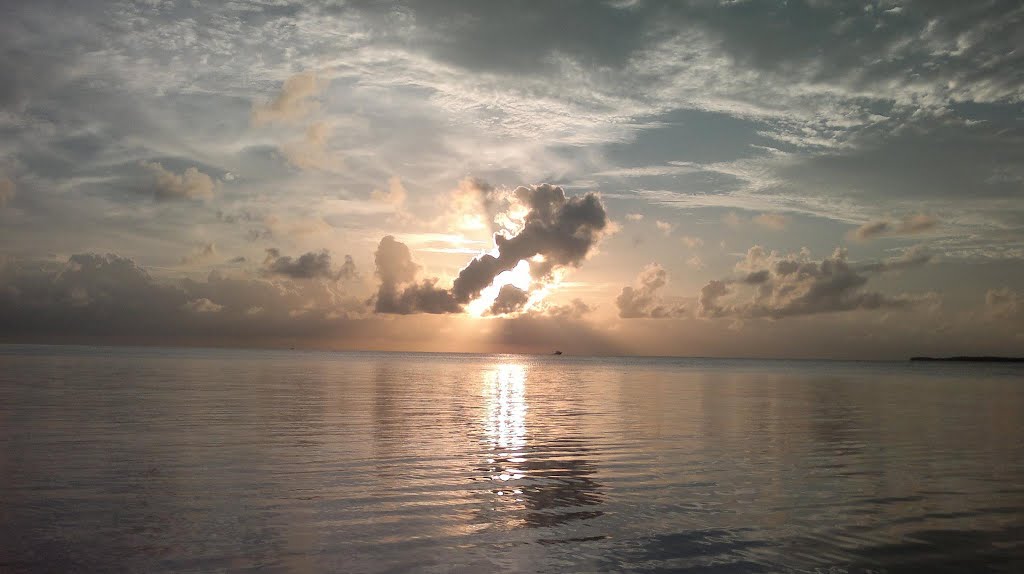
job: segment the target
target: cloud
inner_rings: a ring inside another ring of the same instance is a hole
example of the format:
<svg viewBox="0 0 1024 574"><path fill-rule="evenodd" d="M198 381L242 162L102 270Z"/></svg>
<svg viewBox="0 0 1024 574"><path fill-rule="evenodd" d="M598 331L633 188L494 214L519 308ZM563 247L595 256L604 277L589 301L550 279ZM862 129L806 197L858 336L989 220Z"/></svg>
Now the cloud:
<svg viewBox="0 0 1024 574"><path fill-rule="evenodd" d="M487 229L491 231L495 230L495 220L499 213L499 209L502 203L501 194L491 185L482 179L474 178L463 178L449 196L448 201L447 211L435 224L443 226L452 227L460 231L469 232Z"/></svg>
<svg viewBox="0 0 1024 574"><path fill-rule="evenodd" d="M510 208L497 216L505 230L494 235L498 255L486 254L472 260L460 271L450 290L437 287L437 279L426 279L418 283L415 278L419 268L413 261L408 247L391 236L384 237L379 244L375 257L381 284L374 301L375 308L382 313L448 313L461 312L463 306L476 298L502 272L511 270L522 261L528 261L534 283L542 284L558 267L579 266L591 252L609 225L606 210L597 195L590 193L577 197L567 197L561 187L543 184L529 187L521 186L504 196ZM475 180L464 180L454 198L463 199L474 209L492 210L496 200L493 188ZM492 306L492 313L499 314L517 311L525 304L528 292L502 288Z"/></svg>
<svg viewBox="0 0 1024 574"><path fill-rule="evenodd" d="M303 169L313 169L331 172L338 172L343 166L343 161L338 155L330 153L328 145L333 130L326 122L313 122L305 131L303 136L299 139L285 143L281 148L282 153L293 166Z"/></svg>
<svg viewBox="0 0 1024 574"><path fill-rule="evenodd" d="M164 168L161 163L141 161L139 165L153 173L154 181L153 193L156 200L161 201L187 199L208 199L213 197L216 184L210 176L193 167L189 167L180 175Z"/></svg>
<svg viewBox="0 0 1024 574"><path fill-rule="evenodd" d="M402 208L407 198L408 194L399 177L394 176L388 179L388 190L386 191L375 189L371 194L371 198L375 200L391 206L397 210Z"/></svg>
<svg viewBox="0 0 1024 574"><path fill-rule="evenodd" d="M214 257L218 254L214 243L209 242L196 247L187 255L183 256L180 260L181 265L186 265L203 261Z"/></svg>
<svg viewBox="0 0 1024 574"><path fill-rule="evenodd" d="M1003 319L1019 319L1024 317L1024 295L1007 287L1003 287L996 289L991 289L986 292L985 301L986 312L991 317Z"/></svg>
<svg viewBox="0 0 1024 574"><path fill-rule="evenodd" d="M680 241L690 249L703 246L704 242L701 238L689 235L680 237Z"/></svg>
<svg viewBox="0 0 1024 574"><path fill-rule="evenodd" d="M668 222L657 220L655 224L658 230L666 236L670 235L674 227L674 225Z"/></svg>
<svg viewBox="0 0 1024 574"><path fill-rule="evenodd" d="M658 292L668 283L668 272L660 265L652 263L648 265L639 273L632 286L625 286L615 300L619 311L619 317L627 319L642 318L668 318L682 315L685 311L684 306L665 306Z"/></svg>
<svg viewBox="0 0 1024 574"><path fill-rule="evenodd" d="M776 213L763 213L749 218L736 213L737 212L729 211L722 218L723 223L732 228L738 228L746 226L751 223L773 231L780 231L785 229L790 222L790 218L784 215Z"/></svg>
<svg viewBox="0 0 1024 574"><path fill-rule="evenodd" d="M376 295L371 301L376 313L399 314L430 313L434 314L447 313L460 313L463 307L454 299L449 291L436 286L437 278L424 279L417 284L416 277L420 268L413 260L411 253L407 246L389 235L382 238L375 253L376 272L381 282Z"/></svg>
<svg viewBox="0 0 1024 574"><path fill-rule="evenodd" d="M899 270L917 267L929 263L934 257L932 253L924 246L918 245L905 250L898 256L892 257L882 261L864 263L860 264L858 268L862 271L875 273L879 272Z"/></svg>
<svg viewBox="0 0 1024 574"><path fill-rule="evenodd" d="M908 216L899 221L883 220L872 221L862 225L852 232L851 236L861 240L866 240L886 236L903 236L924 233L934 229L938 224L938 219L925 214Z"/></svg>
<svg viewBox="0 0 1024 574"><path fill-rule="evenodd" d="M0 336L22 340L27 337L45 337L47 341L66 337L126 337L136 345L142 340L190 342L262 341L279 343L283 338L346 334L345 322L362 316L367 308L360 300L339 289L334 282L293 281L288 278L235 276L212 272L203 280L159 281L131 259L111 254L74 254L63 263L16 260L0 267Z"/></svg>
<svg viewBox="0 0 1024 574"><path fill-rule="evenodd" d="M751 218L754 223L771 230L776 231L784 230L788 226L789 218L785 215L774 213L764 213Z"/></svg>
<svg viewBox="0 0 1024 574"><path fill-rule="evenodd" d="M580 298L575 298L567 304L561 305L542 302L535 308L531 309L532 313L558 318L571 319L579 319L588 314L593 312L594 308L587 304Z"/></svg>
<svg viewBox="0 0 1024 574"><path fill-rule="evenodd" d="M253 105L251 113L251 121L253 125L258 126L276 122L293 122L301 119L317 108L316 102L310 100L321 90L321 85L318 81L316 75L310 72L306 72L291 76L284 83L279 94L268 102Z"/></svg>
<svg viewBox="0 0 1024 574"><path fill-rule="evenodd" d="M731 211L722 216L722 222L728 226L733 228L737 228L743 225L744 221L739 215Z"/></svg>
<svg viewBox="0 0 1024 574"><path fill-rule="evenodd" d="M845 311L892 308L899 309L911 307L923 301L928 296L890 296L864 289L871 276L889 271L911 268L926 264L931 256L919 249L909 250L901 256L878 262L855 264L848 262L845 250L837 248L832 255L819 261L811 260L809 250L783 256L755 245L749 249L744 260L735 267L742 274L737 277L709 281L702 289L699 298L699 315L707 317L761 318L782 319L788 317ZM740 298L727 303L721 300L730 294ZM749 298L741 298L744 292L750 292Z"/></svg>
<svg viewBox="0 0 1024 574"><path fill-rule="evenodd" d="M217 304L206 298L200 298L188 302L183 305L182 308L189 311L199 313L215 313L224 309L224 306Z"/></svg>
<svg viewBox="0 0 1024 574"><path fill-rule="evenodd" d="M357 273L353 259L349 255L345 255L345 261L338 271L332 270L332 258L330 252L325 249L318 252L308 252L296 258L281 255L280 251L275 248L267 248L263 266L263 274L268 275L275 275L287 277L294 279L315 279L346 280L355 279Z"/></svg>
<svg viewBox="0 0 1024 574"><path fill-rule="evenodd" d="M641 221L644 219L644 215L639 213L630 213L625 216L628 221Z"/></svg>
<svg viewBox="0 0 1024 574"><path fill-rule="evenodd" d="M530 260L531 276L539 281L559 266L579 266L596 245L609 225L607 214L598 196L593 193L568 198L561 187L542 184L528 187L521 186L512 192L513 213L520 213L514 222L521 229L510 237L500 233L494 235L498 256L487 254L473 260L460 272L453 285L452 294L458 303L466 303L473 299L502 272L510 270L523 260ZM533 260L541 255L542 261Z"/></svg>
<svg viewBox="0 0 1024 574"><path fill-rule="evenodd" d="M16 195L16 185L8 178L4 177L0 177L0 208L5 207Z"/></svg>
<svg viewBox="0 0 1024 574"><path fill-rule="evenodd" d="M511 284L508 284L501 287L492 305L487 312L492 315L502 315L520 312L529 300L529 293Z"/></svg>

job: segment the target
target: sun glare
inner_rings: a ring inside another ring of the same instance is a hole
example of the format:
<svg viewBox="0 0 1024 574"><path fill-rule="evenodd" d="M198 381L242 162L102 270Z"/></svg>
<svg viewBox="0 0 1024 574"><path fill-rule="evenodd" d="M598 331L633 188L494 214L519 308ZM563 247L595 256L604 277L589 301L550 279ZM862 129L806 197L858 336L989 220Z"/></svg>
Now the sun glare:
<svg viewBox="0 0 1024 574"><path fill-rule="evenodd" d="M505 271L497 275L491 285L484 289L478 298L470 302L466 307L467 311L475 317L483 316L493 304L501 288L510 284L524 291L529 291L532 280L529 270L529 262L522 260L511 270Z"/></svg>

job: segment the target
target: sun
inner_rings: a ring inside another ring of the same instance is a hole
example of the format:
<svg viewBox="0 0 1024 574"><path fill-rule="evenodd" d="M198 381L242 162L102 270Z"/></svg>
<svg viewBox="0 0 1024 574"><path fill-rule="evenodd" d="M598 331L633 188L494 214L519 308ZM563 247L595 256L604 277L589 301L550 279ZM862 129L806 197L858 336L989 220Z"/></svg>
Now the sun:
<svg viewBox="0 0 1024 574"><path fill-rule="evenodd" d="M469 314L475 317L482 317L493 304L501 288L507 285L512 285L524 291L529 291L532 281L529 263L525 260L521 260L513 269L498 274L490 285L481 291L479 297L467 304L466 309Z"/></svg>

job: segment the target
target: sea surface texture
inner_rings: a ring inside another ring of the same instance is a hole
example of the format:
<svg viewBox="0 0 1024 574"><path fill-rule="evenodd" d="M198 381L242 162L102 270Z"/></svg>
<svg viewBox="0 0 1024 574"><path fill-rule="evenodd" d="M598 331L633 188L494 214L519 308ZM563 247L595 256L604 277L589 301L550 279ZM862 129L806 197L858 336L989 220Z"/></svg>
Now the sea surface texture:
<svg viewBox="0 0 1024 574"><path fill-rule="evenodd" d="M675 572L1024 572L1024 367L1015 365L667 359L0 346L0 571L5 572Z"/></svg>

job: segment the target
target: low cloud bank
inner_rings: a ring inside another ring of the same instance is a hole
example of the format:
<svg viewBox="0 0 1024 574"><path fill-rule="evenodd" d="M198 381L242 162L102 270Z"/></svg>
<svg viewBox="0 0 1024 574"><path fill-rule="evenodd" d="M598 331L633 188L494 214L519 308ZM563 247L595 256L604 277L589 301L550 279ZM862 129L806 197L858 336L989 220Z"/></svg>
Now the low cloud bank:
<svg viewBox="0 0 1024 574"><path fill-rule="evenodd" d="M909 250L901 256L883 261L857 264L849 263L845 249L836 249L830 256L818 261L812 260L807 249L795 254L782 255L756 245L748 250L746 258L737 265L738 277L711 280L700 291L698 313L704 317L763 318L780 319L797 316L855 310L898 309L912 307L930 297L904 294L892 296L864 289L871 277L885 272L921 266L930 261L931 256L920 249Z"/></svg>
<svg viewBox="0 0 1024 574"><path fill-rule="evenodd" d="M633 286L625 286L616 299L616 304L619 310L619 317L627 319L642 318L668 318L682 316L685 312L685 307L665 305L662 301L659 291L668 284L668 272L660 265L651 263L638 274Z"/></svg>

